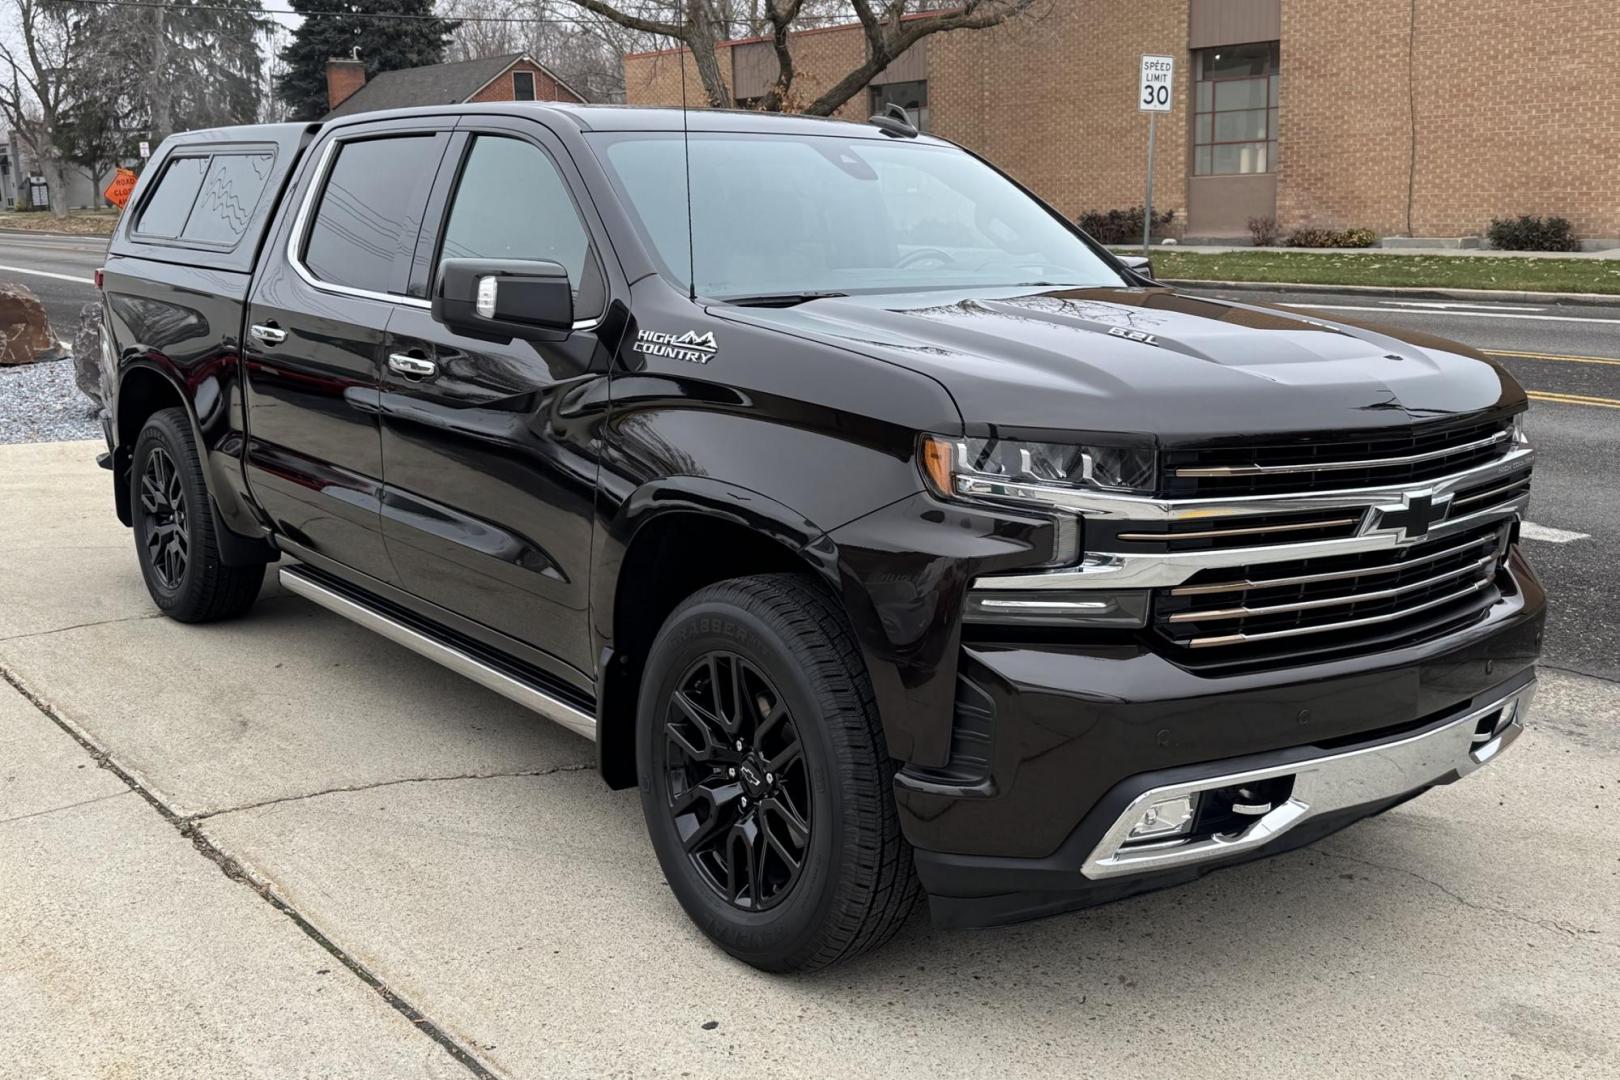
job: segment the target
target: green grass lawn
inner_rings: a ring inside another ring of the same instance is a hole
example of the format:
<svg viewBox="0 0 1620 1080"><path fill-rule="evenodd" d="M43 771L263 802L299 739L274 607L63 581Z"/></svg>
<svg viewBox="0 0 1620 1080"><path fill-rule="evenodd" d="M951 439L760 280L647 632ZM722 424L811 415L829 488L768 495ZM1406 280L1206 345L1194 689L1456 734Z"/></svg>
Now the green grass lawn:
<svg viewBox="0 0 1620 1080"><path fill-rule="evenodd" d="M19 212L5 211L0 213L0 230L14 230L92 236L110 236L116 224L120 212L113 209L99 210L81 210L71 211L66 219L60 219L47 211Z"/></svg>
<svg viewBox="0 0 1620 1080"><path fill-rule="evenodd" d="M1162 280L1247 281L1339 285L1359 285L1620 294L1620 260L1594 260L1391 254L1374 251L1337 253L1315 252L1286 253L1254 252L1215 254L1179 252L1155 246L1151 254L1155 275ZM1140 249L1120 249L1121 254L1138 254Z"/></svg>

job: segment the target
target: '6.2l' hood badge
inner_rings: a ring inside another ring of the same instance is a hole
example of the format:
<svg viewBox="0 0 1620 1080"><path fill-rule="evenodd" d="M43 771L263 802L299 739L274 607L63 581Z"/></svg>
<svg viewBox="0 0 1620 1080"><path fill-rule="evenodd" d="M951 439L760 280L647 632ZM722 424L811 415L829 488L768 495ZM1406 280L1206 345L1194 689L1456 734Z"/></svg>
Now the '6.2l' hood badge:
<svg viewBox="0 0 1620 1080"><path fill-rule="evenodd" d="M635 346L636 350L647 356L663 357L698 364L706 364L717 354L717 345L713 331L702 334L690 330L678 335L670 332L643 329L638 335Z"/></svg>

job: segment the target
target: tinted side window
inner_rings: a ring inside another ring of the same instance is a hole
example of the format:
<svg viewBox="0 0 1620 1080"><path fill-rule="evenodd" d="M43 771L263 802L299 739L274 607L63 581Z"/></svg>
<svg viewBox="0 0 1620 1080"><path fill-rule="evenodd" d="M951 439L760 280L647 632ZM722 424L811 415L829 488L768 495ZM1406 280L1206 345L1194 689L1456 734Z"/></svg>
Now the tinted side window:
<svg viewBox="0 0 1620 1080"><path fill-rule="evenodd" d="M266 153L214 155L202 183L201 192L180 235L183 240L221 244L233 244L240 240L262 195L271 171L273 155Z"/></svg>
<svg viewBox="0 0 1620 1080"><path fill-rule="evenodd" d="M321 281L377 292L398 292L403 290L406 267L415 244L425 192L435 172L439 142L433 134L370 139L343 143L330 170L304 247L303 260L308 269Z"/></svg>
<svg viewBox="0 0 1620 1080"><path fill-rule="evenodd" d="M444 236L441 258L469 258L547 260L563 264L575 289L578 314L588 317L600 310L602 289L598 268L590 253L590 238L559 172L549 156L529 142L511 138L480 136L472 144L454 198Z"/></svg>
<svg viewBox="0 0 1620 1080"><path fill-rule="evenodd" d="M146 203L135 231L144 235L165 238L177 238L184 227L200 189L209 160L208 156L191 156L171 159L158 181L157 187Z"/></svg>

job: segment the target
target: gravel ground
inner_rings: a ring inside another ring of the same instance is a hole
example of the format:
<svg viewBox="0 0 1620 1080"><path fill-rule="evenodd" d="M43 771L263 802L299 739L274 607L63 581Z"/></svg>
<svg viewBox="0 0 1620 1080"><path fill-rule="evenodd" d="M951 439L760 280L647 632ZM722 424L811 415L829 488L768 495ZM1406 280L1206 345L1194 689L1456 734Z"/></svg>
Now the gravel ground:
<svg viewBox="0 0 1620 1080"><path fill-rule="evenodd" d="M0 367L0 443L46 442L96 438L101 436L97 407L76 387L72 358L11 367Z"/></svg>

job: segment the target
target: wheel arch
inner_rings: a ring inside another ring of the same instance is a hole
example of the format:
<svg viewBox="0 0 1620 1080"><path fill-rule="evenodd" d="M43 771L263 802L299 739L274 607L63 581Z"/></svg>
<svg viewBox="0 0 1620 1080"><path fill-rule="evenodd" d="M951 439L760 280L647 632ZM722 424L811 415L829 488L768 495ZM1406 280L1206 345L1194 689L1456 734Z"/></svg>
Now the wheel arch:
<svg viewBox="0 0 1620 1080"><path fill-rule="evenodd" d="M126 527L133 525L130 476L136 440L150 416L163 409L177 407L184 412L190 432L203 461L203 476L222 562L233 567L273 561L278 552L264 539L244 537L227 526L218 506L217 480L193 401L189 398L179 375L146 358L126 365L119 378L112 413L112 423L116 441L112 456L116 513Z"/></svg>
<svg viewBox="0 0 1620 1080"><path fill-rule="evenodd" d="M671 610L698 589L721 580L760 573L797 572L817 579L841 605L836 552L825 531L788 507L750 490L708 478L678 477L641 487L624 505L610 530L619 565L610 573L600 572L592 609L608 619L598 689L598 763L602 775L612 788L636 785L635 742L636 706L647 652Z"/></svg>

